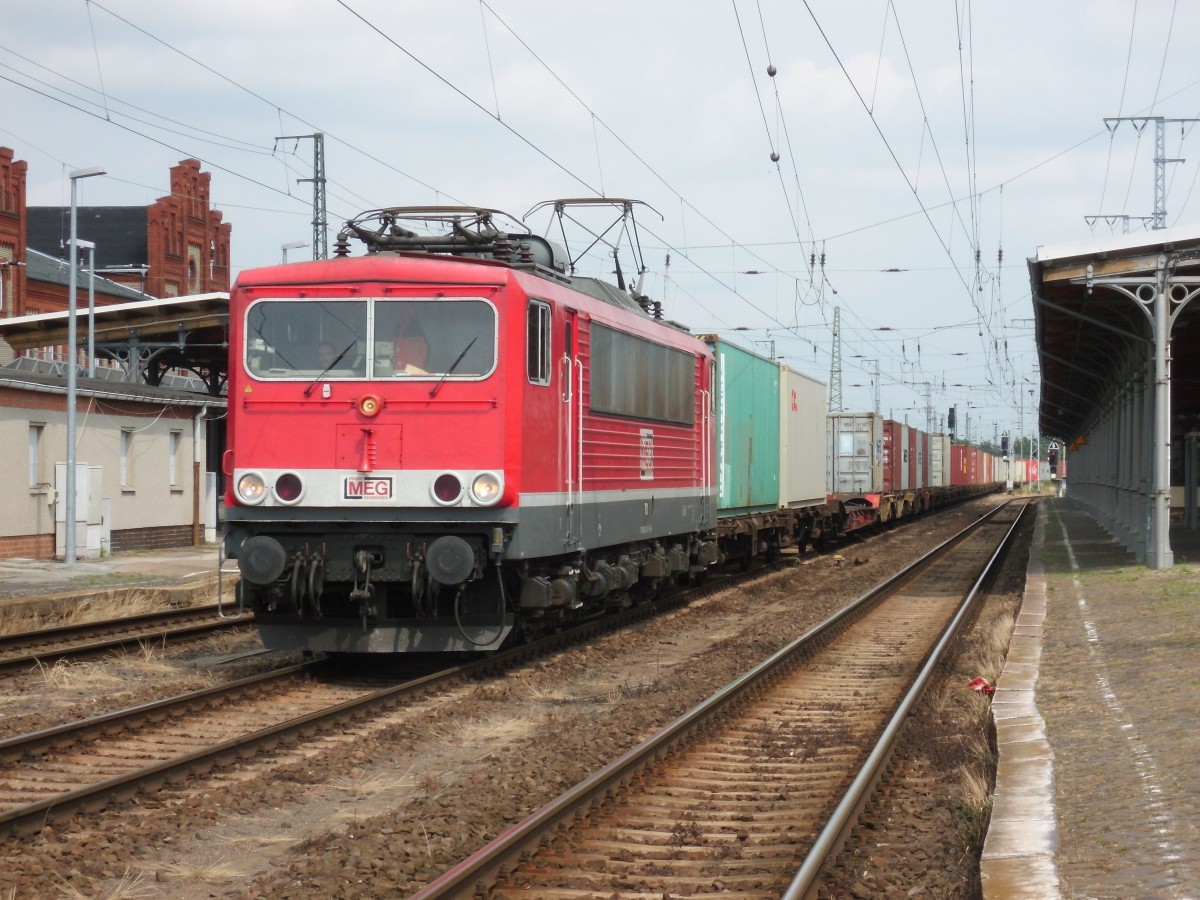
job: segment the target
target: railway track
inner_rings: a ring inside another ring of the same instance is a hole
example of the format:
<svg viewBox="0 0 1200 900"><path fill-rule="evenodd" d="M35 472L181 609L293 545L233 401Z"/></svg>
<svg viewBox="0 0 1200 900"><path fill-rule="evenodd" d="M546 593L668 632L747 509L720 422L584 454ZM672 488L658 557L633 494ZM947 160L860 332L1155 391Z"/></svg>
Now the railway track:
<svg viewBox="0 0 1200 900"><path fill-rule="evenodd" d="M343 722L381 713L420 694L448 688L459 680L492 672L683 603L695 595L723 588L738 578L758 577L762 570L680 593L488 657L413 678L326 678L336 667L322 659L253 676L230 683L0 741L0 765L6 768L0 783L0 828L22 833L42 828L49 820L81 810L92 811L192 774L273 749L279 743L303 739ZM411 659L399 662L412 668Z"/></svg>
<svg viewBox="0 0 1200 900"><path fill-rule="evenodd" d="M814 896L821 870L840 846L883 768L905 718L974 609L971 602L1015 531L1023 505L1008 504L989 514L835 616L826 620L687 714L506 833L414 895L419 898L475 896L503 897L682 897L717 892L746 899Z"/></svg>
<svg viewBox="0 0 1200 900"><path fill-rule="evenodd" d="M211 632L253 623L253 615L248 613L233 619L218 616L218 604L204 606L160 611L146 614L32 631L0 635L0 673L9 673L25 670L61 659L87 656L147 643L156 643L199 636Z"/></svg>
<svg viewBox="0 0 1200 900"><path fill-rule="evenodd" d="M25 831L42 826L50 818L82 809L101 808L112 800L251 753L329 721L334 707L348 713L367 698L378 696L380 687L363 681L321 682L315 679L321 662L311 662L261 674L220 686L0 741L0 763L7 771L0 783L0 827Z"/></svg>
<svg viewBox="0 0 1200 900"><path fill-rule="evenodd" d="M152 791L162 784L296 740L300 740L345 721L379 714L421 693L447 688L459 678L475 677L579 641L594 634L627 626L632 621L687 602L698 594L725 589L744 579L756 578L778 566L768 566L748 574L715 579L698 588L628 610L513 650L415 679L387 682L359 680L322 682L320 661L256 676L214 688L0 741L0 762L7 770L0 782L0 828L24 833L41 827L50 819L80 810L97 810L140 791Z"/></svg>

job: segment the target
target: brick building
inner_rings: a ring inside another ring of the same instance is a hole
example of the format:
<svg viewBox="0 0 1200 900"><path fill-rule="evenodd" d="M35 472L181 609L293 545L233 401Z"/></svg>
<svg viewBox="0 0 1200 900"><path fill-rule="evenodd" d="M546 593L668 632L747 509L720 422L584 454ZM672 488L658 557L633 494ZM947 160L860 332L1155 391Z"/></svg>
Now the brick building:
<svg viewBox="0 0 1200 900"><path fill-rule="evenodd" d="M25 213L27 162L14 160L12 150L0 146L0 316L9 317L23 314L25 307L25 279L20 276L25 263L27 242Z"/></svg>
<svg viewBox="0 0 1200 900"><path fill-rule="evenodd" d="M95 243L97 276L146 296L164 298L230 289L230 225L224 222L222 213L210 207L210 174L201 171L199 160L186 159L170 169L171 192L148 206L81 206L77 208L77 238ZM65 289L45 283L34 286L35 273L23 270L26 248L65 261L69 239L69 207L26 207L25 197L26 162L14 161L11 149L0 147L0 260L17 264L5 266L5 316L16 316L61 310L67 306ZM129 301L129 293L114 293L97 283L97 303Z"/></svg>

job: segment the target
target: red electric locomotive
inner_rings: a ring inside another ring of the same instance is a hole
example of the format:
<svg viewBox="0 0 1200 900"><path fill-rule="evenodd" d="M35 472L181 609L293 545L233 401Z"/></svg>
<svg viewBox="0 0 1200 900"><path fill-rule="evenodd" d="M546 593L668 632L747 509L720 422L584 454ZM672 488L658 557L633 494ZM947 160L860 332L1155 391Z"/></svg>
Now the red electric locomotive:
<svg viewBox="0 0 1200 900"><path fill-rule="evenodd" d="M241 600L254 611L266 647L347 653L447 652L497 649L513 633L527 635L633 601L715 562L714 429L711 414L712 353L706 344L655 315L655 304L604 282L569 274L562 249L520 227L503 231L495 210L437 207L378 210L346 223L334 258L243 272L232 291L225 553L239 561ZM349 236L365 240L366 255L350 257ZM412 227L444 226L444 234L418 234Z"/></svg>

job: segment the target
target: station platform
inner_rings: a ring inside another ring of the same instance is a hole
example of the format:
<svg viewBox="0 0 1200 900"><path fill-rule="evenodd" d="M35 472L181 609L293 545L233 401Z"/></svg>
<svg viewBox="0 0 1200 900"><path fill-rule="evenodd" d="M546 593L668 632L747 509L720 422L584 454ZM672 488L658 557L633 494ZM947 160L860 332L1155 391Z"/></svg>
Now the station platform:
<svg viewBox="0 0 1200 900"><path fill-rule="evenodd" d="M129 587L185 584L189 581L217 577L219 562L219 548L217 543L194 547L182 547L163 550L133 552L93 559L79 560L69 567L58 560L0 559L0 600L28 597L84 593ZM224 563L225 573L237 573L236 561L228 560Z"/></svg>
<svg viewBox="0 0 1200 900"><path fill-rule="evenodd" d="M1067 497L1041 500L1030 559L1025 598L992 707L1000 750L992 817L981 864L985 900L1024 898L1200 898L1200 578L1200 533L1173 528L1170 536L1176 565L1165 571L1148 570L1117 544L1083 506Z"/></svg>

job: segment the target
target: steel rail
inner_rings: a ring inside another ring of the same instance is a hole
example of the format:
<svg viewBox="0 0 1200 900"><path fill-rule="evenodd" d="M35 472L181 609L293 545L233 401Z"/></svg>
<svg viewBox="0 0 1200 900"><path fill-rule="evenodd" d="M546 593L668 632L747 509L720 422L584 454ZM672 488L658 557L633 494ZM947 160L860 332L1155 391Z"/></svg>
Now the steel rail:
<svg viewBox="0 0 1200 900"><path fill-rule="evenodd" d="M931 564L1007 507L1008 503L999 505L839 611L831 615L634 748L505 831L476 852L411 896L410 900L463 896L474 890L486 897L487 883L505 874L527 851L573 817L609 798L624 784L659 760L714 718L758 688L771 675L793 662L798 655L811 651L866 612L905 579Z"/></svg>
<svg viewBox="0 0 1200 900"><path fill-rule="evenodd" d="M168 610L120 618L0 635L0 672L31 666L48 661L98 653L124 647L186 636L253 623L252 613L234 619L218 617L218 606L214 605ZM95 637L98 635L116 635L109 637Z"/></svg>
<svg viewBox="0 0 1200 900"><path fill-rule="evenodd" d="M1026 503L978 576L926 661L846 793L831 815L781 899L798 900L817 897L818 879L827 864L839 851L876 784L885 771L908 717L929 684L951 645L957 638L972 614L978 594L1011 544L1017 529L1029 507Z"/></svg>
<svg viewBox="0 0 1200 900"><path fill-rule="evenodd" d="M13 763L27 757L36 755L50 749L58 749L118 731L145 721L160 720L194 708L207 708L224 695L234 696L240 693L268 686L271 682L289 678L301 672L314 670L320 661L309 661L215 686L64 724L0 740L0 763ZM0 812L0 824L4 823L4 814Z"/></svg>
<svg viewBox="0 0 1200 900"><path fill-rule="evenodd" d="M79 809L90 810L103 808L111 799L177 780L192 772L205 771L215 765L247 757L260 750L271 748L322 727L361 715L365 708L394 702L438 680L449 677L448 672L442 672L372 692L329 708L291 719L218 743L206 748L165 760L23 806L0 812L0 826L21 832L40 827L51 817ZM313 662L191 694L78 723L47 730L0 743L0 759L13 754L20 757L24 748L44 748L56 746L55 740L73 742L72 729L86 728L93 734L106 728L121 728L121 719L160 717L200 704L207 706L220 693L258 688L273 679L294 675L298 669L327 663L322 659Z"/></svg>

